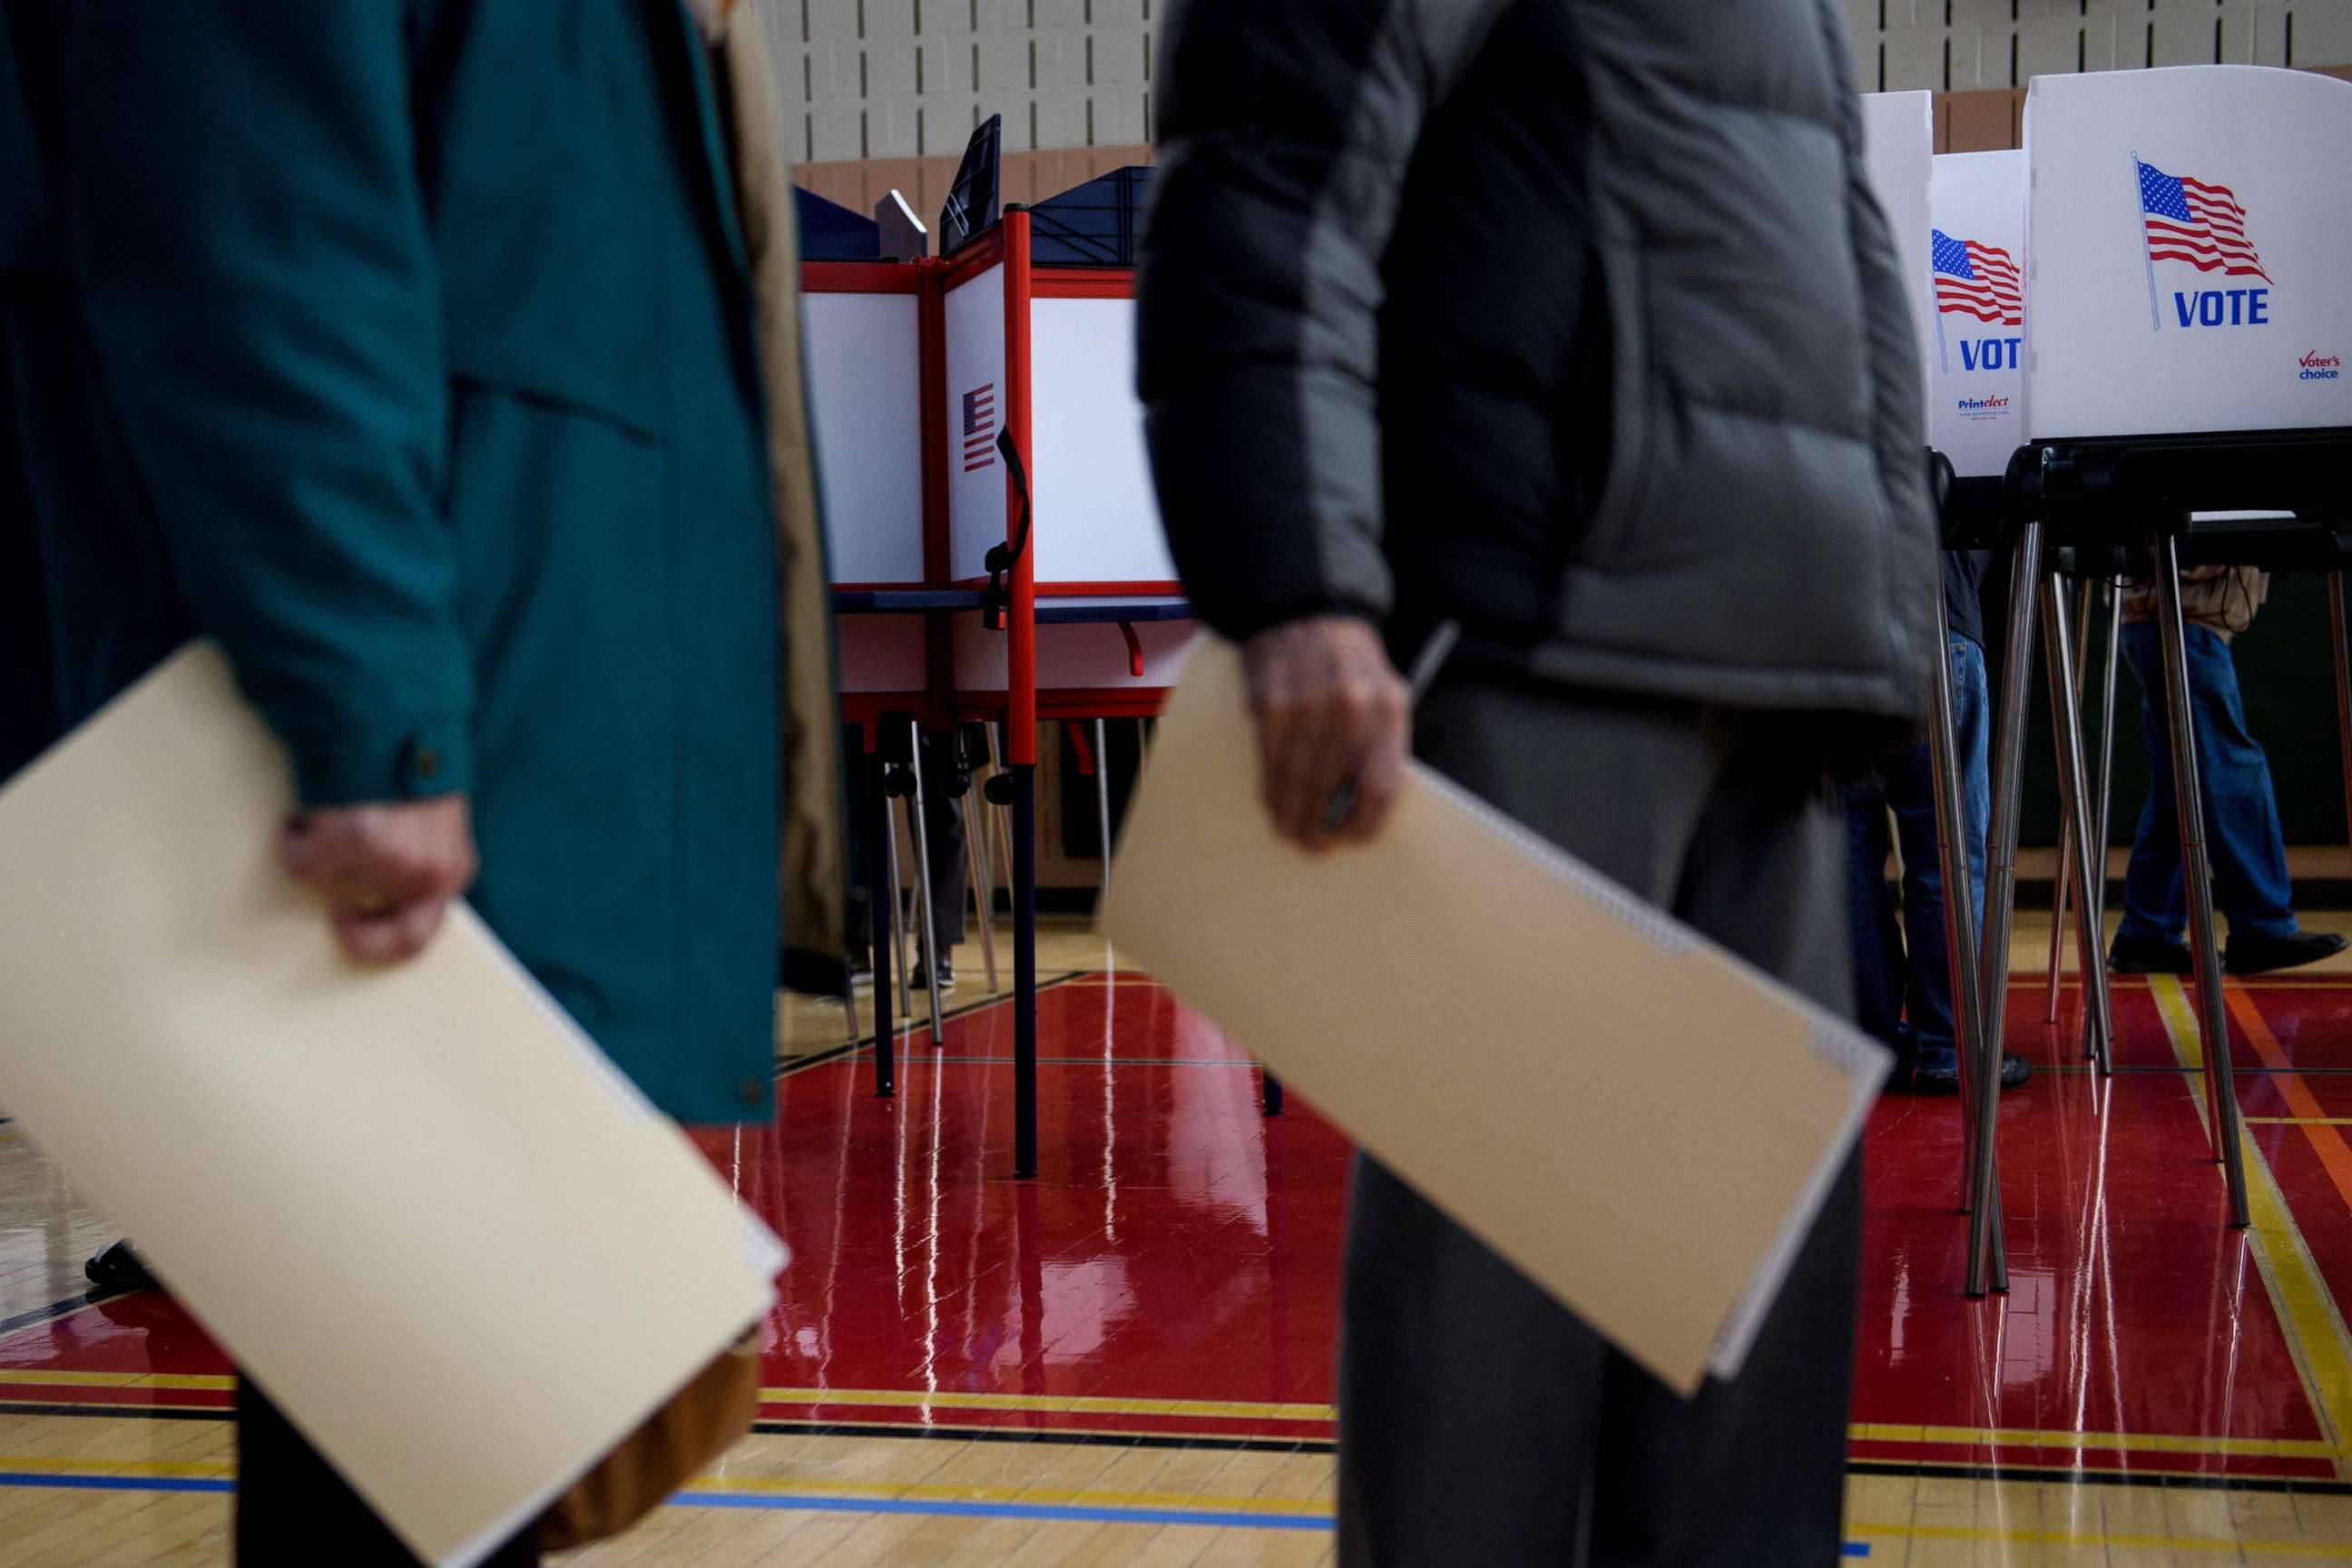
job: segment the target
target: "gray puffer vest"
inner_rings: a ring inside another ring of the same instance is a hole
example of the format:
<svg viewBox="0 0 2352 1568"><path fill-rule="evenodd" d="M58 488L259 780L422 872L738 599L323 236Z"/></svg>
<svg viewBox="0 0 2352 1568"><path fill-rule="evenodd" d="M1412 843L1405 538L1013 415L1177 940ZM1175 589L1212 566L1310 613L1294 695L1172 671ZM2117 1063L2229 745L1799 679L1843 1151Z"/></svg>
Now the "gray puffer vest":
<svg viewBox="0 0 2352 1568"><path fill-rule="evenodd" d="M1913 720L1924 707L1937 581L1935 531L1922 475L1918 356L1885 217L1864 184L1860 114L1832 0L1178 0L1166 25L1160 108L1164 142L1140 282L1140 379L1162 511L1185 585L1210 623L1236 637L1299 615L1352 610L1398 632L1452 616L1485 654L1566 683L1738 706Z"/></svg>

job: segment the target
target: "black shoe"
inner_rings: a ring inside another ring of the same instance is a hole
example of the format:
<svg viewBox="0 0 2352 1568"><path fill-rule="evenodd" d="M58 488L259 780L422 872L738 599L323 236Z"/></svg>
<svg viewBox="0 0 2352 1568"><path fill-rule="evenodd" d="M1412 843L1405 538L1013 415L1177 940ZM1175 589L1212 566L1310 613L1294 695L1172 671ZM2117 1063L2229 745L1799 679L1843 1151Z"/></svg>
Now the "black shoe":
<svg viewBox="0 0 2352 1568"><path fill-rule="evenodd" d="M957 984L955 973L951 966L942 962L938 970L938 988L942 996L952 994ZM929 989L928 972L925 966L918 963L913 969L909 977L909 988L918 993L926 993Z"/></svg>
<svg viewBox="0 0 2352 1568"><path fill-rule="evenodd" d="M2142 939L2128 939L2119 934L2113 942L2108 958L2109 968L2116 973L2157 973L2187 975L2193 970L2191 952L2185 942Z"/></svg>
<svg viewBox="0 0 2352 1568"><path fill-rule="evenodd" d="M2346 951L2347 939L2336 933L2298 931L2279 937L2231 931L2225 947L2225 969L2231 973L2246 976L2307 965Z"/></svg>
<svg viewBox="0 0 2352 1568"><path fill-rule="evenodd" d="M85 1274L97 1290L113 1294L156 1288L159 1282L126 1240L118 1242L88 1261L85 1266Z"/></svg>
<svg viewBox="0 0 2352 1568"><path fill-rule="evenodd" d="M1910 1094L1926 1097L1957 1096L1961 1085L1957 1065L1934 1068L1913 1067L1909 1068L1907 1084L1901 1082L1902 1075L1898 1070L1898 1088ZM2000 1089L2005 1092L2021 1088L2032 1079L2032 1068L2025 1059L2016 1054L2004 1054L2001 1060Z"/></svg>

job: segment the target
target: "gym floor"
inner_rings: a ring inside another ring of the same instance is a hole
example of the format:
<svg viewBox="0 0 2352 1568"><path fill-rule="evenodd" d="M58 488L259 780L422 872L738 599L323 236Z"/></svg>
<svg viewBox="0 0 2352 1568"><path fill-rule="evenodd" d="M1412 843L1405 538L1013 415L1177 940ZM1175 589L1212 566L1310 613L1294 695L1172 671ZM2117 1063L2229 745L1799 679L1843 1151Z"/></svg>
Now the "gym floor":
<svg viewBox="0 0 2352 1568"><path fill-rule="evenodd" d="M957 1011L937 1049L926 1026L903 1042L898 1100L873 1097L869 1047L850 1042L839 1006L795 999L780 1009L781 1110L775 1124L702 1142L797 1251L772 1321L761 1430L635 1533L569 1561L652 1568L950 1563L1190 1568L1322 1563L1330 1557L1332 1354L1348 1146L1305 1102L1266 1120L1248 1058L1071 922L1041 942L1041 1174L1010 1179L1009 1009L989 994L976 942L959 952ZM2044 922L2023 916L2014 948L2010 1037L2040 1070L2000 1110L2012 1289L1980 1303L1963 1300L1955 1103L1890 1098L1868 1128L1868 1228L1850 1482L1850 1556L1885 1564L2352 1563L2352 963L2229 984L2231 1045L2245 1117L2253 1228L2232 1232L2200 1127L2197 1020L2173 980L2117 982L2116 1075L2102 1080L2077 1060L2073 987L2045 1026ZM79 1268L113 1233L11 1126L0 1126L0 1568L224 1562L233 1457L227 1363L165 1296L89 1298Z"/></svg>

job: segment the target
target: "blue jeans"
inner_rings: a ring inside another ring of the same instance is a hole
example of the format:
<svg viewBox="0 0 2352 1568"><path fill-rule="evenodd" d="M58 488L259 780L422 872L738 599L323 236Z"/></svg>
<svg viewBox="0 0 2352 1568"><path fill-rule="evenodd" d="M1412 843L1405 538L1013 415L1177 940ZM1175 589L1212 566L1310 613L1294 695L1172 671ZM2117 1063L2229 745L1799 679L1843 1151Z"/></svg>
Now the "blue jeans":
<svg viewBox="0 0 2352 1568"><path fill-rule="evenodd" d="M2248 731L2230 644L2211 630L2190 625L2185 637L2190 700L2216 906L2228 919L2231 932L2283 937L2299 929L2291 907L2292 889L2266 753ZM2124 626L2122 649L2142 688L2142 721L2153 784L2139 822L2126 876L2120 938L2141 942L2181 941L2187 921L2170 737L2163 709L2160 638L2154 624L2142 622Z"/></svg>
<svg viewBox="0 0 2352 1568"><path fill-rule="evenodd" d="M1906 752L1882 762L1879 782L1850 789L1847 801L1851 916L1858 1020L1864 1029L1930 1071L1956 1066L1948 952L1929 744L1924 738ZM1981 931L1990 805L1990 701L1984 650L1973 641L1954 636L1949 646L1967 853L1976 919ZM1885 872L1889 851L1887 818L1891 807L1901 851L1903 920L1899 928Z"/></svg>

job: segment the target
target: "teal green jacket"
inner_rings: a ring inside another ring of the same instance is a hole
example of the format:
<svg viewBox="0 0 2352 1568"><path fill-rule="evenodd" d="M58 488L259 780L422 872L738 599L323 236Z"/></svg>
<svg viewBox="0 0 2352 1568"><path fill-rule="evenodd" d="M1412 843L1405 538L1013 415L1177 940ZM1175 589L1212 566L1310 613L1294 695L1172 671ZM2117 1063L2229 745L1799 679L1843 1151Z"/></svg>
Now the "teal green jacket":
<svg viewBox="0 0 2352 1568"><path fill-rule="evenodd" d="M13 190L0 204L0 349L16 423L0 459L20 465L35 509L63 720L84 717L191 634L215 638L292 757L299 795L311 805L470 792L483 868L470 898L492 928L658 1105L689 1122L759 1119L771 1110L777 858L776 550L746 261L707 53L677 0L5 0L0 160Z"/></svg>

